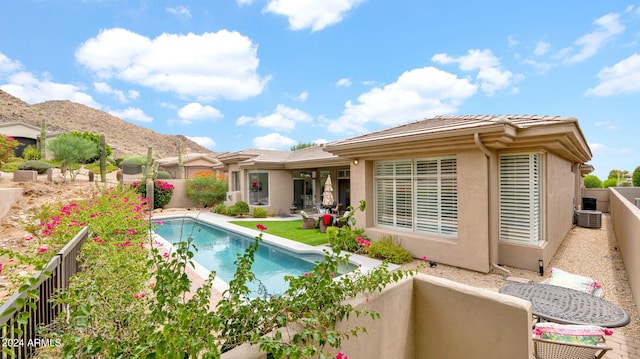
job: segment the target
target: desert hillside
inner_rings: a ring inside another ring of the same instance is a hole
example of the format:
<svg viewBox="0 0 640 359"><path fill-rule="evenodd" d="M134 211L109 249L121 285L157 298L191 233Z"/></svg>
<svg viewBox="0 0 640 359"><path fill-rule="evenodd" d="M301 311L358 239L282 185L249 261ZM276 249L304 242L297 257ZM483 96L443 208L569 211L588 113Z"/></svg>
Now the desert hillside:
<svg viewBox="0 0 640 359"><path fill-rule="evenodd" d="M166 135L157 133L149 129L135 125L102 111L80 104L65 100L47 101L39 104L31 105L5 92L0 89L0 122L25 122L40 127L42 119L46 119L47 131L56 131L63 130L104 134L108 143L117 148L117 156L130 155L146 155L148 146L153 146L154 157L159 158L177 156L177 140L181 140L184 151L207 153L213 152L181 135Z"/></svg>

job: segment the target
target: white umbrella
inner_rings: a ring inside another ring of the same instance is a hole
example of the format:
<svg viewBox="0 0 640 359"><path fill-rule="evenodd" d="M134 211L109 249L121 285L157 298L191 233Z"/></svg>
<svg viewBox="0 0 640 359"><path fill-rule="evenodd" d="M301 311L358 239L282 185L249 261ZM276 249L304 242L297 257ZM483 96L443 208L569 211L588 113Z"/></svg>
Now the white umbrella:
<svg viewBox="0 0 640 359"><path fill-rule="evenodd" d="M334 201L332 184L331 181L330 175L329 174L324 185L323 200L323 205L327 207L332 206Z"/></svg>

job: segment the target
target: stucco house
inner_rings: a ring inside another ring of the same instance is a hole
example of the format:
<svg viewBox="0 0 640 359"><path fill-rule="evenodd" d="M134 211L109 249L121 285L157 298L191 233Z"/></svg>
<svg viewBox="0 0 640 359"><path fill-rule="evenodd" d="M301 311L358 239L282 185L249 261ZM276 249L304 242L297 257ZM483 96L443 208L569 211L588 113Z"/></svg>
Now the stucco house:
<svg viewBox="0 0 640 359"><path fill-rule="evenodd" d="M332 177L333 197L345 205L350 203L349 159L343 159L323 150L321 146L314 146L295 151L288 151L253 149L248 149L235 152L222 154L217 157L221 164L218 169L226 173L229 183L229 190L227 204L232 204L241 200L247 202L251 208L258 207L264 208L273 214L289 213L294 205L296 210L310 209L317 203L322 201L323 187L328 176Z"/></svg>
<svg viewBox="0 0 640 359"><path fill-rule="evenodd" d="M216 171L220 165L220 161L216 158L216 154L212 153L187 153L182 156L183 169L182 178L179 174L178 165L179 161L178 157L167 157L158 160L159 169L169 172L174 179L187 179L192 178L195 173L204 170Z"/></svg>
<svg viewBox="0 0 640 359"><path fill-rule="evenodd" d="M31 124L19 121L13 121L1 122L0 120L0 134L2 134L10 136L17 140L20 144L15 150L16 156L21 157L23 151L27 146L32 145L40 149L40 145L41 127L35 126ZM67 131L57 127L48 125L46 136L48 142L54 138L59 134L67 132Z"/></svg>
<svg viewBox="0 0 640 359"><path fill-rule="evenodd" d="M576 119L569 117L531 116L439 116L326 144L322 149L349 163L351 201L367 200L367 211L357 214L358 225L365 228L368 236L374 239L391 236L418 258L425 256L431 260L483 272L505 265L538 271L547 265L573 225L574 209L580 208L582 177L594 168L587 164L592 154Z"/></svg>

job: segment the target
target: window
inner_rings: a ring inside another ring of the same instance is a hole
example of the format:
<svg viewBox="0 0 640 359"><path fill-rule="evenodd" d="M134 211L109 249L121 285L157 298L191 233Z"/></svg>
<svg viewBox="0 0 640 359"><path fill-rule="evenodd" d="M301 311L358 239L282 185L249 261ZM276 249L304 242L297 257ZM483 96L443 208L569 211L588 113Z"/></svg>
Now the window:
<svg viewBox="0 0 640 359"><path fill-rule="evenodd" d="M457 163L456 158L443 158L389 161L380 161L375 163L375 199L376 221L377 225L409 230L416 232L449 235L453 236L457 235Z"/></svg>
<svg viewBox="0 0 640 359"><path fill-rule="evenodd" d="M260 172L256 171L254 172L249 172L248 176L249 180L248 186L249 190L249 205L269 205L269 172Z"/></svg>
<svg viewBox="0 0 640 359"><path fill-rule="evenodd" d="M500 240L537 244L541 236L541 202L542 154L527 154L505 155L500 156L500 182L499 186L500 206Z"/></svg>

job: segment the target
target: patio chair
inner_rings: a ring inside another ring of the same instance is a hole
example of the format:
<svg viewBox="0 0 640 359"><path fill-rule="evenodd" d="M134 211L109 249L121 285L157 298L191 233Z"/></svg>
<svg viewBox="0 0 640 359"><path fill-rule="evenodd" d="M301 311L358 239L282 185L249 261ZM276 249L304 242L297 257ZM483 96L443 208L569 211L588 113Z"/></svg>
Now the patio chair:
<svg viewBox="0 0 640 359"><path fill-rule="evenodd" d="M316 220L313 218L308 216L308 214L304 211L302 211L300 212L303 220L302 227L302 229L315 229L316 227Z"/></svg>
<svg viewBox="0 0 640 359"><path fill-rule="evenodd" d="M586 292L600 298L604 296L604 292L602 286L596 280L592 278L571 273L562 270L558 268L551 268L551 277L541 282L543 284L547 284L560 286Z"/></svg>
<svg viewBox="0 0 640 359"><path fill-rule="evenodd" d="M343 205L342 203L338 203L330 209L331 213L337 215L335 216L339 216Z"/></svg>
<svg viewBox="0 0 640 359"><path fill-rule="evenodd" d="M578 359L594 359L603 358L606 352L612 348L603 345L588 345L575 343L563 342L552 340L533 338L534 350L534 359L563 359L567 358Z"/></svg>
<svg viewBox="0 0 640 359"><path fill-rule="evenodd" d="M566 325L554 323L539 323L535 325L533 332L534 358L539 359L555 359L566 358L587 359L602 358L608 350L613 349L606 345L604 335L611 335L612 331L606 328L590 325Z"/></svg>

